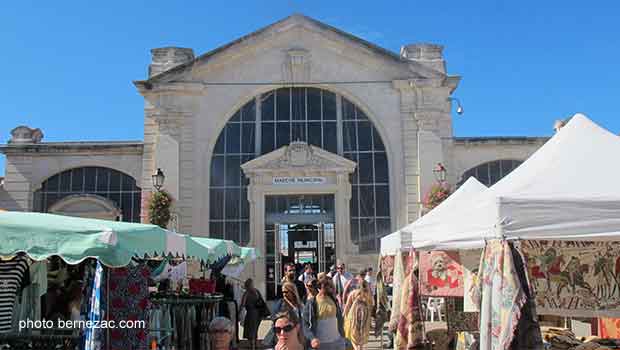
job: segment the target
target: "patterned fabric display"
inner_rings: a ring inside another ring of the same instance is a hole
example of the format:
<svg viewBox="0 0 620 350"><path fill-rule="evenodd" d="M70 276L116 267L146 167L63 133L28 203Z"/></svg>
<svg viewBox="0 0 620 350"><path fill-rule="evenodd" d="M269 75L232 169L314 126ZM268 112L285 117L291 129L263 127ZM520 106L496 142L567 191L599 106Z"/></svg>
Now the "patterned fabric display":
<svg viewBox="0 0 620 350"><path fill-rule="evenodd" d="M96 322L101 321L101 305L100 301L101 297L101 289L103 270L101 263L97 260L95 274L93 280L92 287L88 289L92 292L90 296L87 300L90 302L84 303L90 305L89 310L88 320ZM97 334L101 331L96 328L88 328L85 330L84 343L84 350L92 350L97 349Z"/></svg>
<svg viewBox="0 0 620 350"><path fill-rule="evenodd" d="M109 310L108 319L116 321L117 326L121 320L129 321L144 321L148 324L148 311L150 307L148 297L148 286L147 282L150 275L150 270L144 265L130 266L124 268L110 269L109 294ZM150 325L146 324L145 329L137 328L115 328L110 330L110 335L109 350L141 350L146 348L146 336Z"/></svg>
<svg viewBox="0 0 620 350"><path fill-rule="evenodd" d="M620 242L609 242L599 241L595 242L579 241L521 241L521 250L527 262L527 270L536 301L536 309L538 314L557 315L567 317L620 317Z"/></svg>
<svg viewBox="0 0 620 350"><path fill-rule="evenodd" d="M521 286L515 267L510 247L507 242L495 240L487 242L480 264L477 286L472 294L473 299L480 305L480 350L504 350L510 347L520 316L521 309L526 301L526 295Z"/></svg>
<svg viewBox="0 0 620 350"><path fill-rule="evenodd" d="M461 298L448 297L446 303L446 319L449 334L455 334L459 332L469 331L470 332L479 330L479 312L464 312L458 308L457 300Z"/></svg>
<svg viewBox="0 0 620 350"><path fill-rule="evenodd" d="M439 297L454 296L462 297L464 293L463 275L462 266L461 267L458 253L454 252L433 251L431 252L420 252L420 266L421 294L427 296L435 296Z"/></svg>
<svg viewBox="0 0 620 350"><path fill-rule="evenodd" d="M478 305L471 299L471 292L476 284L478 269L479 268L482 251L481 249L476 249L474 250L470 250L460 251L459 253L463 270L463 279L464 291L463 310L457 310L459 311L463 311L468 313L479 312Z"/></svg>
<svg viewBox="0 0 620 350"><path fill-rule="evenodd" d="M411 271L403 283L401 292L400 319L398 325L396 343L397 349L404 349L413 348L422 345L424 340L424 325L421 316L419 285L419 281L414 272L415 271Z"/></svg>
<svg viewBox="0 0 620 350"><path fill-rule="evenodd" d="M394 267L395 257L393 256L385 256L381 258L381 264L380 266L383 278L384 278L384 283L389 284L391 284L393 280Z"/></svg>
<svg viewBox="0 0 620 350"><path fill-rule="evenodd" d="M614 318L598 318L598 324L599 334L601 338L608 339L610 338L615 339L620 339L620 319Z"/></svg>

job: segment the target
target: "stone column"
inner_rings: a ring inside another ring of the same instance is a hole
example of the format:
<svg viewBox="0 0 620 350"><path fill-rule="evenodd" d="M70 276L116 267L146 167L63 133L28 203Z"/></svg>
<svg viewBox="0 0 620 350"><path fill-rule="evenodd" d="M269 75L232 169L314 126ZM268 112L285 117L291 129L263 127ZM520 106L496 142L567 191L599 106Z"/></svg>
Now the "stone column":
<svg viewBox="0 0 620 350"><path fill-rule="evenodd" d="M337 181L338 189L335 195L335 206L336 210L335 214L336 242L336 256L345 261L347 257L358 254L357 246L354 245L351 238L350 217L351 184L350 183L348 174L344 173L345 174L337 174Z"/></svg>
<svg viewBox="0 0 620 350"><path fill-rule="evenodd" d="M256 248L260 254L252 266L252 274L256 283L255 287L259 289L264 296L266 295L266 265L265 218L265 196L260 186L255 183L259 178L255 175L250 176L250 184L248 187L248 199L250 206L250 221L251 225L250 229L251 233L250 240L248 246Z"/></svg>
<svg viewBox="0 0 620 350"><path fill-rule="evenodd" d="M0 208L8 210L21 211L33 211L33 190L42 184L32 184L32 171L33 157L22 155L11 155L10 152L6 152L6 164L4 186L0 191L5 192L0 194Z"/></svg>
<svg viewBox="0 0 620 350"><path fill-rule="evenodd" d="M420 177L418 164L419 158L418 124L414 116L418 99L414 81L404 80L398 80L393 82L393 87L400 91L400 108L403 152L404 184L405 188L406 204L405 208L399 209L405 211L405 222L398 223L399 228L417 219L420 211L419 177ZM395 183L391 188L398 188ZM398 196L401 194L395 193L391 194Z"/></svg>

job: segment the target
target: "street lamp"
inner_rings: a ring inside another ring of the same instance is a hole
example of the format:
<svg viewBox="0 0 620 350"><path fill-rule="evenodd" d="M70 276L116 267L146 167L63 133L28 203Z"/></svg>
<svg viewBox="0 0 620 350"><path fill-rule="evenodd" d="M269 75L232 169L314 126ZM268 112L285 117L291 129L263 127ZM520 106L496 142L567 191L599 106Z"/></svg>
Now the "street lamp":
<svg viewBox="0 0 620 350"><path fill-rule="evenodd" d="M456 101L457 105L456 113L460 115L462 115L464 112L464 110L461 104L459 99L452 97L448 97L447 100L450 101Z"/></svg>
<svg viewBox="0 0 620 350"><path fill-rule="evenodd" d="M159 167L156 174L152 175L152 179L153 187L159 192L163 186L165 180L165 176L163 172Z"/></svg>
<svg viewBox="0 0 620 350"><path fill-rule="evenodd" d="M447 171L445 167L442 163L437 163L436 167L433 170L433 172L437 181L440 183L442 183L446 181L446 177Z"/></svg>

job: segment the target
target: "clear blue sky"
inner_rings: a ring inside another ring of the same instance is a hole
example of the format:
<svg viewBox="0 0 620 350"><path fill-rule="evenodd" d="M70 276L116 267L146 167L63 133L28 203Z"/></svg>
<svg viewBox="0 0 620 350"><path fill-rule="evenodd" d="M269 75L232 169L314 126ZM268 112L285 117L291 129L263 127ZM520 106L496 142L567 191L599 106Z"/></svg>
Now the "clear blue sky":
<svg viewBox="0 0 620 350"><path fill-rule="evenodd" d="M131 82L146 78L151 48L166 46L192 47L196 54L201 54L296 12L315 18L396 52L404 43L431 42L444 45L449 73L464 78L455 93L463 102L465 114L455 118L455 136L550 136L553 120L583 112L613 132L620 132L620 3L613 1L499 1L474 2L470 1L268 1L124 1L1 1L0 9L0 143L6 143L11 129L20 124L41 128L45 135L44 141L83 140L142 140L143 100ZM0 177L4 172L4 159L0 159Z"/></svg>

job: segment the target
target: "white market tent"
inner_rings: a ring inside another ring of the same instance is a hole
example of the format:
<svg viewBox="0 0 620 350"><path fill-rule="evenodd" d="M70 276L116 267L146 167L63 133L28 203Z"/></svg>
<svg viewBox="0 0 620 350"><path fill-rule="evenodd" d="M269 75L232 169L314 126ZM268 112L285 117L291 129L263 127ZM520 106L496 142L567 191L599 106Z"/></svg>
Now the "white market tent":
<svg viewBox="0 0 620 350"><path fill-rule="evenodd" d="M414 247L426 249L462 249L483 247L485 240L497 238L516 239L589 240L620 238L620 162L613 160L620 152L620 138L599 126L582 114L577 114L544 145L516 169L489 189L472 198L469 205L463 205L440 223L416 226Z"/></svg>
<svg viewBox="0 0 620 350"><path fill-rule="evenodd" d="M412 245L412 241L416 239L416 227L421 226L430 226L440 224L445 220L449 220L452 213L461 207L470 204L472 199L488 188L473 177L470 177L453 193L439 205L422 217L399 230L382 238L381 241L381 256L394 255L399 251L408 251Z"/></svg>

